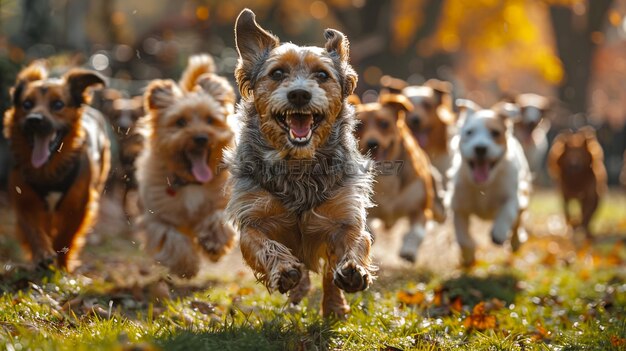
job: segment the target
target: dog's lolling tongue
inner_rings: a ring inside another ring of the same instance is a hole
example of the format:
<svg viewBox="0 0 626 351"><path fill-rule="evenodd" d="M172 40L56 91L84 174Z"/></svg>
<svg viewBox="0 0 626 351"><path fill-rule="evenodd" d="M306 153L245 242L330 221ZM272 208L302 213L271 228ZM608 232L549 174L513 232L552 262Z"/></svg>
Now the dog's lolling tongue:
<svg viewBox="0 0 626 351"><path fill-rule="evenodd" d="M489 177L490 171L490 166L488 161L484 160L477 160L479 161L475 161L474 168L473 166L472 171L473 177L476 183L483 183L487 181Z"/></svg>
<svg viewBox="0 0 626 351"><path fill-rule="evenodd" d="M294 137L299 138L307 138L311 130L311 127L313 123L313 116L309 114L310 115L303 115L301 114L296 117L292 117L288 119L289 128Z"/></svg>
<svg viewBox="0 0 626 351"><path fill-rule="evenodd" d="M34 136L34 141L32 153L31 158L31 163L35 168L39 168L45 164L48 160L50 156L50 144L54 137L54 134L43 136L38 135Z"/></svg>
<svg viewBox="0 0 626 351"><path fill-rule="evenodd" d="M188 155L190 162L191 160L192 167L191 171L196 180L201 183L205 183L209 181L213 178L213 173L207 164L207 152L206 150L201 153Z"/></svg>

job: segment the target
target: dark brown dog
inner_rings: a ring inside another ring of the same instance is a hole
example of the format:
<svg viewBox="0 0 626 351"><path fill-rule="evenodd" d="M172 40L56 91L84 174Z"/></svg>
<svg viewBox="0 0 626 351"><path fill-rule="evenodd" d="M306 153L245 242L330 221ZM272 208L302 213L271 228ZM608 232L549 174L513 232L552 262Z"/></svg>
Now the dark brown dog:
<svg viewBox="0 0 626 351"><path fill-rule="evenodd" d="M560 188L563 198L564 213L568 224L572 227L576 226L571 217L568 204L572 201L578 201L581 207L582 215L580 223L588 239L591 239L590 222L607 187L607 176L604 164L603 150L597 140L595 130L590 127L585 127L576 132L562 132L556 138L550 150L548 158L548 169L551 176Z"/></svg>
<svg viewBox="0 0 626 351"><path fill-rule="evenodd" d="M233 177L233 191L227 210L241 234L241 248L244 259L253 269L258 279L271 290L290 293L290 301L297 304L309 289L308 270L320 271L320 258L325 260L323 271L323 314L344 315L350 310L341 291L354 292L367 289L374 274L370 256L371 235L366 231L366 209L370 203L372 177L368 169L360 168L368 162L359 152L353 135L354 109L346 101L356 85L357 76L349 64L349 42L342 33L331 29L325 31L326 47L303 47L288 43L281 44L278 38L264 30L256 23L254 13L246 8L238 17L235 30L239 60L235 74L243 100L238 110L243 124L239 143L229 162Z"/></svg>
<svg viewBox="0 0 626 351"><path fill-rule="evenodd" d="M78 263L76 259L84 242L84 235L90 228L96 216L101 192L108 173L110 154L104 119L100 113L85 105L85 90L92 85L104 84L104 79L92 71L73 69L59 79L48 78L46 68L40 63L34 63L19 74L12 92L13 106L5 115L5 130L10 141L16 165L10 175L9 186L12 203L15 207L17 218L16 231L35 263L46 265L55 259L60 267L70 270Z"/></svg>

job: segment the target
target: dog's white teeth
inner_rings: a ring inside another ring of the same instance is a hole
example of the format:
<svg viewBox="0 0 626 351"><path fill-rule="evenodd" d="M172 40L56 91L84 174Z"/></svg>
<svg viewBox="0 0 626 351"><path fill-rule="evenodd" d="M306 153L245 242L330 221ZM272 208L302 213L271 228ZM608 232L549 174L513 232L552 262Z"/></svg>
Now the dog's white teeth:
<svg viewBox="0 0 626 351"><path fill-rule="evenodd" d="M292 130L289 130L290 138L295 141L298 142L304 142L310 140L310 139L312 136L312 130L309 130L308 134L304 137L296 137Z"/></svg>
<svg viewBox="0 0 626 351"><path fill-rule="evenodd" d="M289 130L290 138L295 140L297 139L292 130L291 129Z"/></svg>

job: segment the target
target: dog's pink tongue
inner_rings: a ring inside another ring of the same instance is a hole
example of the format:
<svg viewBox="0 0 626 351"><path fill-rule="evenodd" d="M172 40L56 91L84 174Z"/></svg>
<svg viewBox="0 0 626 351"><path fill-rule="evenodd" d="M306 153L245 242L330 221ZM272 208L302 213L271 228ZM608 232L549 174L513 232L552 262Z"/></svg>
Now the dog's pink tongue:
<svg viewBox="0 0 626 351"><path fill-rule="evenodd" d="M34 143L31 158L31 163L35 168L39 168L45 164L48 160L50 156L50 152L49 147L51 141L54 135L49 135L45 136L34 136Z"/></svg>
<svg viewBox="0 0 626 351"><path fill-rule="evenodd" d="M490 167L488 162L478 162L475 166L472 171L474 179L476 183L483 183L487 181L489 177Z"/></svg>
<svg viewBox="0 0 626 351"><path fill-rule="evenodd" d="M310 130L313 120L312 116L308 116L303 118L290 118L289 125L291 130L295 137L302 138L307 137Z"/></svg>
<svg viewBox="0 0 626 351"><path fill-rule="evenodd" d="M426 132L419 132L417 136L418 144L423 148L427 147L428 141L429 140L428 135Z"/></svg>
<svg viewBox="0 0 626 351"><path fill-rule="evenodd" d="M202 153L195 155L190 155L189 157L192 164L192 173L198 182L203 183L210 181L213 177L213 173L207 164L206 157L206 151Z"/></svg>

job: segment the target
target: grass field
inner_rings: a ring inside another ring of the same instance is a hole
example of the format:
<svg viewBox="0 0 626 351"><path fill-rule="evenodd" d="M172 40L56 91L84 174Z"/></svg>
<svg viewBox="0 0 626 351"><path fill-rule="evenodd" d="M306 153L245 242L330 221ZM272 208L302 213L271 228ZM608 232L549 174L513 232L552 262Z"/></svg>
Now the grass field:
<svg viewBox="0 0 626 351"><path fill-rule="evenodd" d="M136 238L127 234L96 234L83 255L84 266L72 276L61 272L34 272L19 260L19 250L12 239L3 236L0 242L2 265L0 283L0 349L21 350L326 350L626 350L626 197L615 190L604 202L594 223L598 238L592 245L574 244L562 223L559 200L553 193L541 192L534 196L528 221L531 239L515 257L482 244L477 266L466 271L456 268L458 251L449 240L420 251L421 256L438 256L451 263L435 266L419 262L417 266L387 263L386 257L397 254L379 247L375 253L380 262L379 277L368 291L348 296L353 312L346 321L322 319L319 314L321 281L315 276L311 293L298 307L286 306L286 298L278 293L271 295L253 279L248 269L241 264L235 254L226 265L211 269L192 281L174 280L141 254ZM0 215L2 232L10 230L11 215L5 211ZM487 235L479 224L476 236ZM451 229L447 223L440 231L449 233ZM398 233L376 238L383 241Z"/></svg>

